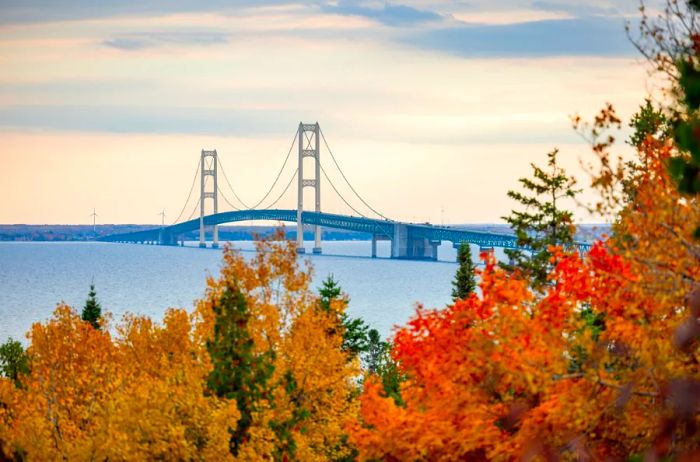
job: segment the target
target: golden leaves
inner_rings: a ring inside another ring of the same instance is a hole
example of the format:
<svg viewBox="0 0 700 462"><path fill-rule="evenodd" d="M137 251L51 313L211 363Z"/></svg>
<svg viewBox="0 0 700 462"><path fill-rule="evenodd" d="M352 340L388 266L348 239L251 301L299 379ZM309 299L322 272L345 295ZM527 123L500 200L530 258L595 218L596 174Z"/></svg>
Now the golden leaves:
<svg viewBox="0 0 700 462"><path fill-rule="evenodd" d="M238 454L238 460L255 460L294 457L304 461L337 459L350 455L351 449L345 442L345 422L357 413L357 404L352 398L359 372L357 361L350 361L342 348L342 324L338 324L344 305L339 304L329 312L319 308L319 299L309 290L310 268L300 269L292 243L269 241L258 242L258 253L249 261L227 247L219 278L208 278L206 295L191 314L179 309L167 310L161 324L143 316L127 315L113 328L114 337L106 325L101 331L82 321L75 311L61 304L47 322L31 327L29 352L31 372L18 388L10 381L0 378L0 450L9 457L20 457L29 460L137 460L154 459L177 460L232 460L229 429L234 428L241 415L235 401L216 397L207 387L207 378L213 367L205 343L212 335L215 318L212 308L227 285L234 284L241 290L251 310L250 334L257 352L271 352L274 369L270 394L256 403L247 437Z"/></svg>

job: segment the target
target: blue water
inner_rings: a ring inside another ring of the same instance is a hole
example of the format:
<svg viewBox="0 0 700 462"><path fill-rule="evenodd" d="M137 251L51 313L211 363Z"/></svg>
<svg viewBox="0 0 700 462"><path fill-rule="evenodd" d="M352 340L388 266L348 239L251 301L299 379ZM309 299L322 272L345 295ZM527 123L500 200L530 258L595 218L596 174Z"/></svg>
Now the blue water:
<svg viewBox="0 0 700 462"><path fill-rule="evenodd" d="M86 298L90 284L93 280L103 309L112 313L116 321L125 312L141 314L160 320L167 307L180 307L191 310L195 300L203 296L206 274L218 274L221 256L221 250L190 247L176 247L86 242L78 243L0 242L0 342L10 336L21 340L33 323L47 319L59 301L80 309ZM438 262L425 262L370 258L370 243L366 241L329 241L323 243L324 255L299 257L310 259L315 269L313 286L317 287L330 272L350 296L349 315L363 319L387 337L395 325L404 323L413 315L417 301L428 307L442 307L450 301L451 283L456 267L454 250L447 244L440 247ZM234 246L242 249L245 256L253 256L251 242L233 242ZM378 242L379 257L389 256L389 242ZM314 244L308 243L307 250Z"/></svg>

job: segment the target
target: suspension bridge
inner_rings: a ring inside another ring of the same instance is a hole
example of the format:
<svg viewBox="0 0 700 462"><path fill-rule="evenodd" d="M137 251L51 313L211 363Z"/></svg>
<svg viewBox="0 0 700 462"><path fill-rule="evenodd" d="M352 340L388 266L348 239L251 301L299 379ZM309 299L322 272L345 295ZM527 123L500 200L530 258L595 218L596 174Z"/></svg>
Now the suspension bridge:
<svg viewBox="0 0 700 462"><path fill-rule="evenodd" d="M219 225L232 222L260 220L296 223L297 253L305 253L304 240L304 225L313 227L314 243L312 253L322 254L322 227L367 233L372 236L371 256L377 258L377 240L390 240L391 258L419 260L437 260L438 247L445 240L457 247L464 242L479 246L482 251L491 251L495 248L519 248L514 235L466 230L452 227L400 222L389 218L370 205L351 184L330 148L318 123L310 124L300 123L281 168L264 196L257 203L250 205L242 201L226 174L216 150L202 150L195 174L184 206L172 225L134 232L102 236L99 241L167 245L184 245L184 234L199 229L199 247L219 247ZM324 213L321 208L321 174L333 191L355 215ZM351 199L342 195L321 161L321 141L338 173L352 193ZM267 205L263 206L277 187L288 164L295 146L297 146L297 167L281 193ZM297 179L297 209L275 209ZM196 179L200 179L199 198L188 218L182 219L195 189ZM304 210L304 188L314 188L314 210ZM219 198L224 200L231 210L219 212ZM222 189L219 183L220 170L229 190ZM313 167L305 171L306 158L313 159ZM589 245L585 243L576 243L580 251L588 250ZM207 213L207 202L211 203L211 212ZM207 230L210 230L211 241L207 240ZM227 195L230 190L233 200L229 200ZM357 209L368 210L364 214ZM194 218L198 209L199 216Z"/></svg>

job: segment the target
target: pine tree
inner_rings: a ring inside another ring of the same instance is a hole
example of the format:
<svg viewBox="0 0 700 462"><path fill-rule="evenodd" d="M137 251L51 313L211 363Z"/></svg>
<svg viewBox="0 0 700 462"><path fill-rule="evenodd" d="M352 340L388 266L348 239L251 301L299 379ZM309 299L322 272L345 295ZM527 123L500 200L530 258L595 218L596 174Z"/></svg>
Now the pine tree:
<svg viewBox="0 0 700 462"><path fill-rule="evenodd" d="M476 283L474 275L474 266L471 254L470 245L466 242L462 242L459 247L457 258L459 266L452 284L453 284L452 296L455 301L459 299L465 299L476 289Z"/></svg>
<svg viewBox="0 0 700 462"><path fill-rule="evenodd" d="M363 357L363 364L366 370L371 373L376 375L381 381L385 395L392 398L398 404L402 404L403 402L400 392L401 383L406 380L405 375L401 373L396 362L391 356L391 343L382 340L379 332L375 329L370 329L368 333L368 347Z"/></svg>
<svg viewBox="0 0 700 462"><path fill-rule="evenodd" d="M561 208L561 200L565 198L573 198L581 191L574 189L575 182L557 162L558 148L548 153L548 167L547 171L531 163L534 178L520 178L519 181L525 190L530 191L530 195L510 190L507 195L525 207L523 211L512 211L510 216L503 218L509 223L517 238L517 245L526 249L508 249L504 252L510 258L510 263L502 263L503 267L509 270L517 269L530 278L535 288L541 288L547 283L551 255L547 247L554 245L567 247L573 244L575 229L571 212Z"/></svg>
<svg viewBox="0 0 700 462"><path fill-rule="evenodd" d="M650 135L664 141L668 137L672 128L670 122L660 109L657 109L652 103L651 99L647 98L637 113L633 115L628 126L634 130L627 141L628 144L636 148L640 146L645 140Z"/></svg>
<svg viewBox="0 0 700 462"><path fill-rule="evenodd" d="M273 353L255 354L253 340L248 329L250 315L245 298L236 286L228 286L212 307L216 317L213 338L206 344L213 366L207 381L208 388L217 396L235 400L241 415L234 429L230 429L230 449L233 456L237 455L240 445L248 438L248 430L252 422L252 414L258 402L269 394L268 384L274 369L272 365Z"/></svg>
<svg viewBox="0 0 700 462"><path fill-rule="evenodd" d="M372 373L376 373L380 370L381 365L389 346L387 342L381 340L379 332L375 329L371 329L368 334L368 338L369 342L367 351L364 357L365 368Z"/></svg>
<svg viewBox="0 0 700 462"><path fill-rule="evenodd" d="M343 350L347 352L354 357L366 352L368 347L368 334L369 326L360 318L350 318L344 310L339 317L339 322L343 328ZM322 282L322 286L318 289L320 297L320 304L322 309L326 311L330 311L332 301L339 301L347 305L349 299L343 294L342 289L331 273L329 276Z"/></svg>
<svg viewBox="0 0 700 462"><path fill-rule="evenodd" d="M20 342L9 338L4 344L0 345L0 375L9 379L19 386L21 375L29 373L29 359L25 350Z"/></svg>
<svg viewBox="0 0 700 462"><path fill-rule="evenodd" d="M89 322L95 329L100 329L101 306L100 305L96 298L96 293L94 284L91 284L89 294L84 307L82 311L81 317L83 321Z"/></svg>
<svg viewBox="0 0 700 462"><path fill-rule="evenodd" d="M321 307L326 311L330 310L332 301L341 300L347 305L347 299L343 299L343 294L342 289L339 284L334 278L333 274L329 274L326 279L322 282L322 286L318 290L320 298Z"/></svg>

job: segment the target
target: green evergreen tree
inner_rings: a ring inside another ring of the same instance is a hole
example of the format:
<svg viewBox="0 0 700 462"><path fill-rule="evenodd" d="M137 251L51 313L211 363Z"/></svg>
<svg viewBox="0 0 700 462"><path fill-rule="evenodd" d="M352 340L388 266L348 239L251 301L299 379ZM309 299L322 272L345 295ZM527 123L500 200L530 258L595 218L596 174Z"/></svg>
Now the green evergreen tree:
<svg viewBox="0 0 700 462"><path fill-rule="evenodd" d="M81 316L82 320L88 322L96 329L100 329L101 307L99 303L96 298L96 293L94 284L91 284L89 294L85 304L82 311Z"/></svg>
<svg viewBox="0 0 700 462"><path fill-rule="evenodd" d="M20 384L20 377L29 373L29 358L21 343L10 338L0 346L0 375L13 381L18 387Z"/></svg>
<svg viewBox="0 0 700 462"><path fill-rule="evenodd" d="M368 346L367 350L363 356L363 366L369 372L378 376L382 384L386 396L391 397L398 404L404 404L400 392L400 385L406 378L400 371L396 362L391 356L391 343L382 340L379 333L375 328L368 331Z"/></svg>
<svg viewBox="0 0 700 462"><path fill-rule="evenodd" d="M559 166L557 161L558 149L548 152L548 167L547 171L531 163L534 178L520 178L519 182L530 194L513 191L508 191L508 196L524 206L524 211L512 211L510 216L503 217L510 225L516 236L518 245L528 249L506 249L506 255L510 258L510 263L502 263L503 267L509 270L520 269L524 275L530 278L535 288L540 288L546 284L549 271L551 254L547 248L552 245L569 246L573 244L575 229L571 212L562 208L561 200L565 198L573 198L581 191L574 189L575 180L566 174L565 170Z"/></svg>
<svg viewBox="0 0 700 462"><path fill-rule="evenodd" d="M647 98L637 113L632 116L629 126L633 131L626 143L638 149L648 137L651 136L662 142L668 139L671 134L672 128L669 119L665 116L661 110L654 107L651 100ZM648 166L638 160L634 159L624 163L624 176L621 181L622 191L624 203L630 203L634 201L639 184L638 183L640 176Z"/></svg>
<svg viewBox="0 0 700 462"><path fill-rule="evenodd" d="M377 373L379 370L384 359L389 346L388 342L382 341L379 332L375 329L371 329L368 334L368 348L364 356L364 363L366 370L372 373Z"/></svg>
<svg viewBox="0 0 700 462"><path fill-rule="evenodd" d="M400 395L400 385L405 379L404 375L400 373L398 366L390 355L391 347L390 343L382 340L380 334L376 329L371 329L361 318L351 318L344 312L339 319L339 323L344 330L343 349L353 356L360 358L363 369L378 376L383 386L386 396L391 396L399 405L403 402ZM331 304L334 300L342 300L345 304L348 300L337 282L330 274L323 282L319 289L320 299L320 307L329 312Z"/></svg>
<svg viewBox="0 0 700 462"><path fill-rule="evenodd" d="M679 153L669 160L669 172L676 182L680 193L697 197L700 193L700 43L698 39L700 31L697 25L697 19L700 12L700 1L688 0L684 17L678 18L691 24L690 29L674 29L669 23L665 36L667 49L660 49L664 57L670 53L674 59L670 61L675 65L675 86L673 94L675 98L672 117L671 132ZM695 237L700 239L700 224L695 231Z"/></svg>
<svg viewBox="0 0 700 462"><path fill-rule="evenodd" d="M344 311L339 318L339 324L341 324L343 329L343 350L355 357L368 350L368 332L369 326L360 318L351 318ZM326 311L330 310L331 303L334 301L340 301L347 305L348 299L344 294L338 283L330 273L327 278L322 282L322 286L318 289L321 308Z"/></svg>
<svg viewBox="0 0 700 462"><path fill-rule="evenodd" d="M670 122L661 110L654 107L651 100L648 97L637 113L632 116L629 126L633 131L627 142L631 146L636 147L640 146L649 135L653 136L661 140L665 140L670 135L671 127Z"/></svg>
<svg viewBox="0 0 700 462"><path fill-rule="evenodd" d="M466 242L462 242L459 247L457 257L459 267L456 273L455 278L452 283L453 285L452 296L455 301L459 299L465 299L476 289L476 281L474 275L474 265L471 254L470 245Z"/></svg>
<svg viewBox="0 0 700 462"><path fill-rule="evenodd" d="M252 422L252 415L258 402L269 395L268 383L275 368L272 363L273 353L255 354L254 344L248 329L250 313L244 296L236 286L228 286L212 308L216 317L213 337L206 344L213 366L207 381L208 388L217 396L235 400L241 416L234 429L230 429L230 448L233 455L237 455L240 445L247 437L249 428Z"/></svg>

